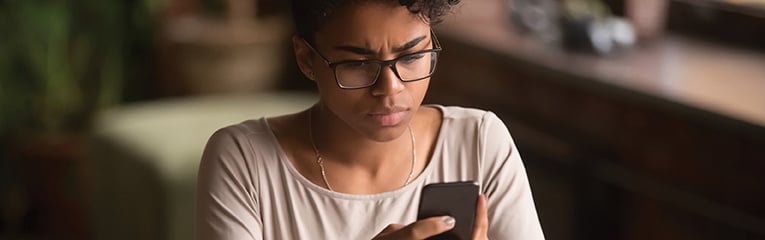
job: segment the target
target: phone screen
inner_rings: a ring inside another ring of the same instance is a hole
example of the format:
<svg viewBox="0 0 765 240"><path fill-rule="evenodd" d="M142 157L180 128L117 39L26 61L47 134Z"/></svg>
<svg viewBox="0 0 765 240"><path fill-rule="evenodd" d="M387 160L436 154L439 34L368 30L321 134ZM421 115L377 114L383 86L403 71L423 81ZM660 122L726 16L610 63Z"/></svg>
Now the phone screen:
<svg viewBox="0 0 765 240"><path fill-rule="evenodd" d="M451 182L449 183L440 183L428 184L423 188L418 212L417 220L431 217L448 215L454 217L456 221L455 227L449 231L427 239L450 240L470 240L472 236L474 226L476 206L479 194L479 186L474 182Z"/></svg>

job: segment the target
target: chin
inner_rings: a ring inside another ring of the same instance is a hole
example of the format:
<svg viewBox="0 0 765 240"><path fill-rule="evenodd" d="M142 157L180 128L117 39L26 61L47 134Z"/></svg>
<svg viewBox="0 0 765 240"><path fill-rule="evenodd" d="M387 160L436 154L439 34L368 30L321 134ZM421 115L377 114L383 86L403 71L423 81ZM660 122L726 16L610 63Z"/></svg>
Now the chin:
<svg viewBox="0 0 765 240"><path fill-rule="evenodd" d="M386 142L394 140L404 135L408 135L408 121L403 121L397 125L387 126L376 126L362 130L367 137L372 140L379 142Z"/></svg>

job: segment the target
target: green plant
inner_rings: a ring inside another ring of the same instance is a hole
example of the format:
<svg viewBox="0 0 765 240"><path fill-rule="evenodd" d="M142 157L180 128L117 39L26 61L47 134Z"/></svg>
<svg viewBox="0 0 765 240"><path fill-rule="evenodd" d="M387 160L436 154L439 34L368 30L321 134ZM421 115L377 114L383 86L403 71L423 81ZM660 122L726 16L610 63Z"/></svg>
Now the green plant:
<svg viewBox="0 0 765 240"><path fill-rule="evenodd" d="M134 4L138 1L70 0L0 0L0 136L18 134L22 132L52 133L78 130L86 127L90 116L94 111L120 102L125 77L130 75L135 64L131 64L129 48L136 37L128 33L135 30L138 22L129 22L145 10L146 5Z"/></svg>

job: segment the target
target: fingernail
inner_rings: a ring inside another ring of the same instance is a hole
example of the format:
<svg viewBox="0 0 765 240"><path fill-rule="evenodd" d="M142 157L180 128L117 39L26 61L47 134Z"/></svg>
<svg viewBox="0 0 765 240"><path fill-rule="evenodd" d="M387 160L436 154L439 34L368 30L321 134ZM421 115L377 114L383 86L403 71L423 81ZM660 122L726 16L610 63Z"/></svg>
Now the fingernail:
<svg viewBox="0 0 765 240"><path fill-rule="evenodd" d="M456 220L452 217L451 216L447 216L446 218L445 216L444 222L445 226L450 227L450 228L454 226L456 222Z"/></svg>

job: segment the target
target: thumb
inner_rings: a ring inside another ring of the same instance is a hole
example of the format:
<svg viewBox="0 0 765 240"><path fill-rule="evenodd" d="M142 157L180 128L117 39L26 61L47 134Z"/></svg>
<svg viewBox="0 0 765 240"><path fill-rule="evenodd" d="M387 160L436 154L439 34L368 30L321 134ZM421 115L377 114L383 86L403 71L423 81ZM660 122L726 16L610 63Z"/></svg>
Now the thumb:
<svg viewBox="0 0 765 240"><path fill-rule="evenodd" d="M400 233L405 235L400 237L404 239L424 239L447 231L453 228L456 222L454 218L450 216L440 216L438 217L432 217L420 220L413 223L403 228Z"/></svg>

